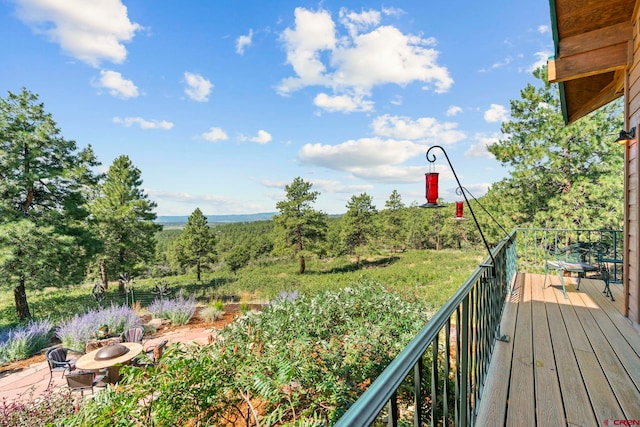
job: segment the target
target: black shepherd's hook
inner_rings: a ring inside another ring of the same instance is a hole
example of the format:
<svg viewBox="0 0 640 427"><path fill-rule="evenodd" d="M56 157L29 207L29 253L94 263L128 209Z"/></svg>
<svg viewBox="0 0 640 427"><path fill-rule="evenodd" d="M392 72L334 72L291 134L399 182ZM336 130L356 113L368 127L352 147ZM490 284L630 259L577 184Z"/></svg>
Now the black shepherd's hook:
<svg viewBox="0 0 640 427"><path fill-rule="evenodd" d="M480 265L486 267L492 267L492 276L495 277L495 260L492 253L488 243L480 226L477 220L474 212L472 208L466 195L465 191L461 190L462 195L474 221L483 241L486 248L492 261L491 265ZM450 160L444 148L438 145L434 145L429 148L426 153L426 159L429 163L433 163L437 160L435 154L428 155L433 149L438 148L442 151L450 167L459 188L461 189L463 188L461 184Z"/></svg>

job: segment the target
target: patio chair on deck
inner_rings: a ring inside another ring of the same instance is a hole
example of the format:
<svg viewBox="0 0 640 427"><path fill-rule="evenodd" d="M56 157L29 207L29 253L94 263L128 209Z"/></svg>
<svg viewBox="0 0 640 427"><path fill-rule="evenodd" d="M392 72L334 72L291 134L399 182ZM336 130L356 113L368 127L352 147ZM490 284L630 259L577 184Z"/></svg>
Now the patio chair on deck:
<svg viewBox="0 0 640 427"><path fill-rule="evenodd" d="M605 284L604 288L603 293L606 297L609 297L611 301L615 301L615 300L610 288L611 278L610 280L609 264L618 261L614 259L606 258L606 252L599 250L597 256L597 262L602 279ZM615 269L615 263L613 267Z"/></svg>
<svg viewBox="0 0 640 427"><path fill-rule="evenodd" d="M66 373L73 371L75 368L75 362L76 358L69 358L69 353L73 353L82 354L82 352L62 347L48 349L45 355L50 371L50 376L49 385L52 381L52 376L54 371L62 371L62 377L64 377Z"/></svg>
<svg viewBox="0 0 640 427"><path fill-rule="evenodd" d="M589 258L587 257L589 249L585 250L584 243L573 244L561 249L553 245L545 249L545 263L543 288L546 288L547 277L549 270L557 270L565 299L568 298L565 285L564 277L564 273L577 273L577 283L576 290L579 290L581 280L588 272L600 272L605 281L605 288L608 289L608 275L605 268L604 270L601 265L595 265L588 262Z"/></svg>

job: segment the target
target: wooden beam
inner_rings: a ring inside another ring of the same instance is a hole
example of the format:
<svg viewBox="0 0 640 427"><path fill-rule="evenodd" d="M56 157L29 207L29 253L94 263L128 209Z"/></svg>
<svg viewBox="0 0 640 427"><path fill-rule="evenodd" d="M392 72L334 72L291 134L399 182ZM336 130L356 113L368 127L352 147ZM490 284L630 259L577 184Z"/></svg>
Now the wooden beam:
<svg viewBox="0 0 640 427"><path fill-rule="evenodd" d="M618 81L614 80L600 91L597 96L595 96L588 101L584 103L577 109L570 112L570 116L568 118L568 122L571 123L606 104L623 95L619 87L620 85Z"/></svg>
<svg viewBox="0 0 640 427"><path fill-rule="evenodd" d="M630 22L623 22L611 26L559 40L558 53L558 57L562 58L578 54L586 53L592 51L623 43L632 39L633 33L633 28Z"/></svg>
<svg viewBox="0 0 640 427"><path fill-rule="evenodd" d="M567 57L560 57L549 61L549 82L553 83L571 80L623 69L630 65L630 60L628 52L628 43L626 41L618 44L584 52Z"/></svg>

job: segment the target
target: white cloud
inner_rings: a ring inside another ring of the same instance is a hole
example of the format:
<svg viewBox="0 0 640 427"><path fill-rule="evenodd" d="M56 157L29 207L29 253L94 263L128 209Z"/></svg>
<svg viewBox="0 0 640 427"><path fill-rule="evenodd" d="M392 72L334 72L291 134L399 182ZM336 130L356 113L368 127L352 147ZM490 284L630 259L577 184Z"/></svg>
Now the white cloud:
<svg viewBox="0 0 640 427"><path fill-rule="evenodd" d="M453 105L447 109L446 114L448 117L454 116L462 112L463 111L461 107Z"/></svg>
<svg viewBox="0 0 640 427"><path fill-rule="evenodd" d="M540 25L539 27L538 25L537 31L542 34L546 34L546 33L550 32L550 26L546 25Z"/></svg>
<svg viewBox="0 0 640 427"><path fill-rule="evenodd" d="M553 55L551 51L539 51L541 52L537 52L533 55L536 57L536 61L525 71L530 72L532 72L537 69L541 67L546 65L549 57Z"/></svg>
<svg viewBox="0 0 640 427"><path fill-rule="evenodd" d="M295 11L295 29L286 28L280 37L284 41L287 54L287 61L293 68L297 76L283 80L278 89L279 93L284 95L308 85L327 84L331 81L324 76L326 69L320 58L321 51L334 49L336 44L335 31L335 25L329 13L325 11L314 12L298 7Z"/></svg>
<svg viewBox="0 0 640 427"><path fill-rule="evenodd" d="M488 191L492 184L490 183L477 183L469 185L465 185L465 189L469 191L472 195L477 198L484 196Z"/></svg>
<svg viewBox="0 0 640 427"><path fill-rule="evenodd" d="M372 111L374 103L372 101L364 100L363 96L339 95L332 96L324 93L319 93L314 99L314 105L315 105L329 112L335 112L339 111L344 112Z"/></svg>
<svg viewBox="0 0 640 427"><path fill-rule="evenodd" d="M381 26L369 33L357 36L351 45L341 47L333 53L332 62L337 65L337 69L333 76L334 85L343 86L354 86L368 89L373 86L391 83L403 86L415 81L435 84L435 92L446 92L453 83L447 69L436 64L438 52L431 48L435 43L435 39L424 39L420 37L402 34L397 28L390 26Z"/></svg>
<svg viewBox="0 0 640 427"><path fill-rule="evenodd" d="M399 95L394 95L390 100L389 102L393 105L400 106L398 105L402 105L403 101L403 97Z"/></svg>
<svg viewBox="0 0 640 427"><path fill-rule="evenodd" d="M379 165L381 166L351 168L350 172L355 176L362 179L384 183L406 183L419 182L423 180L425 168L421 166L391 165Z"/></svg>
<svg viewBox="0 0 640 427"><path fill-rule="evenodd" d="M447 68L437 64L438 52L434 49L435 39L405 34L394 26L380 25L381 15L378 11L369 10L357 13L341 8L339 21L346 30L341 33L337 31L335 22L327 11L321 10L316 12L300 7L295 10L295 25L283 32L281 38L287 53L287 63L292 66L295 76L283 79L277 88L280 95L290 95L293 91L310 86L320 86L332 89L334 93L330 95L324 94L322 100L327 101L325 105L332 111L354 111L347 108L335 108L335 101L344 100L341 96L358 94L369 98L373 87L388 84L404 86L414 82L423 82L423 89L432 89L436 92L447 92L453 83ZM357 111L371 111L367 108Z"/></svg>
<svg viewBox="0 0 640 427"><path fill-rule="evenodd" d="M425 147L410 141L390 140L385 140L378 138L364 138L356 140L350 140L337 145L307 144L301 148L298 154L299 159L305 163L338 171L348 172L355 178L382 183L403 183L418 182L424 179L425 166L409 166L402 163L425 152ZM319 189L329 191L328 188L333 187L333 192L347 192L368 191L368 187L345 186L340 183L317 181ZM442 167L443 175L448 178L451 174ZM440 166L436 164L435 169L441 170Z"/></svg>
<svg viewBox="0 0 640 427"><path fill-rule="evenodd" d="M118 72L106 70L101 70L99 80L91 82L95 87L107 89L110 95L126 99L129 98L134 98L139 96L138 87L130 80L124 79L121 74Z"/></svg>
<svg viewBox="0 0 640 427"><path fill-rule="evenodd" d="M136 124L142 129L154 129L169 130L173 128L174 124L170 122L164 120L160 121L156 120L146 120L140 117L125 117L127 118L114 117L112 120L114 123L121 124L127 127L131 127L132 125Z"/></svg>
<svg viewBox="0 0 640 427"><path fill-rule="evenodd" d="M349 171L377 166L401 163L412 157L424 152L424 147L409 141L385 140L378 138L363 138L356 140L350 140L337 145L309 144L304 145L298 153L299 159L305 163L324 167L335 170Z"/></svg>
<svg viewBox="0 0 640 427"><path fill-rule="evenodd" d="M250 30L248 34L247 35L243 35L237 38L236 41L236 53L243 55L246 47L250 47L252 44L253 30Z"/></svg>
<svg viewBox="0 0 640 427"><path fill-rule="evenodd" d="M206 102L212 89L213 85L209 80L198 74L188 72L184 72L184 77L187 87L185 88L185 92L192 100L200 102Z"/></svg>
<svg viewBox="0 0 640 427"><path fill-rule="evenodd" d="M501 122L507 121L509 119L507 110L504 106L496 104L491 104L490 108L484 113L484 120L490 123Z"/></svg>
<svg viewBox="0 0 640 427"><path fill-rule="evenodd" d="M392 7L383 7L382 9L382 13L386 15L393 16L400 16L406 14L406 13L403 9Z"/></svg>
<svg viewBox="0 0 640 427"><path fill-rule="evenodd" d="M492 64L490 68L480 68L478 71L482 73L490 72L490 71L507 66L508 65L513 62L513 57L509 56L507 56L501 61Z"/></svg>
<svg viewBox="0 0 640 427"><path fill-rule="evenodd" d="M358 192L363 192L368 191L374 188L373 185L367 184L349 185L337 180L312 179L308 181L312 183L314 190L318 190L322 193L339 193L352 194ZM292 182L264 180L260 182L263 186L270 188L276 188L281 189L284 193L285 186L290 184Z"/></svg>
<svg viewBox="0 0 640 427"><path fill-rule="evenodd" d="M256 137L249 137L243 136L241 135L239 139L242 141L248 141L255 142L259 144L266 144L272 140L272 138L271 134L266 131L262 130L259 130Z"/></svg>
<svg viewBox="0 0 640 427"><path fill-rule="evenodd" d="M262 204L233 198L207 194L195 194L187 192L176 192L148 189L144 189L145 193L158 204L157 211L158 215L185 215L185 208L188 208L190 212L198 208L206 215L213 214L245 214L249 212L265 212L273 208Z"/></svg>
<svg viewBox="0 0 640 427"><path fill-rule="evenodd" d="M267 180L263 180L259 182L262 185L269 188L279 188L284 190L285 186L290 184L292 182L286 181L277 181Z"/></svg>
<svg viewBox="0 0 640 427"><path fill-rule="evenodd" d="M346 27L351 37L355 37L361 32L379 24L381 19L381 13L377 11L373 10L364 11L359 13L351 11L343 7L339 12L340 23Z"/></svg>
<svg viewBox="0 0 640 427"><path fill-rule="evenodd" d="M340 181L332 180L312 179L311 181L315 189L319 190L322 193L340 193L352 195L352 194L364 192L372 190L375 186L368 184L346 184Z"/></svg>
<svg viewBox="0 0 640 427"><path fill-rule="evenodd" d="M478 134L474 136L477 142L477 143L472 144L469 148L463 155L467 158L494 158L493 154L488 151L487 147L492 144L498 142L499 138L496 134L489 136Z"/></svg>
<svg viewBox="0 0 640 427"><path fill-rule="evenodd" d="M464 139L467 134L457 129L457 124L450 122L440 123L435 118L426 117L413 120L407 117L384 115L376 118L372 123L372 127L375 134L392 138L402 139L417 140L425 142L435 142L445 144L452 144Z"/></svg>
<svg viewBox="0 0 640 427"><path fill-rule="evenodd" d="M119 0L88 1L84 0L16 0L18 18L26 24L37 34L44 34L51 42L59 44L64 53L95 67L99 66L102 60L114 63L121 63L126 59L127 51L123 43L131 41L137 31L143 29L140 25L129 20L126 6Z"/></svg>
<svg viewBox="0 0 640 427"><path fill-rule="evenodd" d="M215 142L219 141L228 140L228 136L226 132L221 128L217 127L211 127L209 131L210 132L202 133L201 138L207 141L211 142Z"/></svg>
<svg viewBox="0 0 640 427"><path fill-rule="evenodd" d="M492 64L492 69L501 68L510 64L513 60L514 59L510 56L508 56L504 58L503 61Z"/></svg>

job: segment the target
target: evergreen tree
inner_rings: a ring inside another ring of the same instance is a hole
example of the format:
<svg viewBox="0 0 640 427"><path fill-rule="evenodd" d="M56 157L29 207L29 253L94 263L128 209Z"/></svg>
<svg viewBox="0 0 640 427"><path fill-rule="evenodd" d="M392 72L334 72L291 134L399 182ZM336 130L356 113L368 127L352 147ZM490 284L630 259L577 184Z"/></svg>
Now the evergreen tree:
<svg viewBox="0 0 640 427"><path fill-rule="evenodd" d="M202 268L208 266L216 261L216 238L212 229L208 226L207 219L202 213L200 209L196 207L196 210L190 215L182 232L173 245L173 250L180 267L196 267L197 281L201 281L201 274Z"/></svg>
<svg viewBox="0 0 640 427"><path fill-rule="evenodd" d="M91 212L104 247L98 259L102 284L107 287L109 278L125 272L133 274L140 265L153 260L155 253L155 233L163 227L154 222L156 215L153 210L156 206L141 189L142 182L140 170L134 166L127 156L123 155L116 158L107 173L106 178L100 187L99 193L91 205Z"/></svg>
<svg viewBox="0 0 640 427"><path fill-rule="evenodd" d="M225 261L230 270L235 273L240 269L246 266L249 262L250 258L249 252L246 247L237 246L229 253L228 253Z"/></svg>
<svg viewBox="0 0 640 427"><path fill-rule="evenodd" d="M370 195L363 193L357 196L354 195L347 204L347 211L342 219L343 233L343 241L348 253L356 253L356 267L359 268L361 251L373 238L377 236L377 229L375 221L377 211Z"/></svg>
<svg viewBox="0 0 640 427"><path fill-rule="evenodd" d="M385 203L384 218L384 231L387 244L391 246L392 251L396 251L399 247L403 245L405 240L404 238L406 217L405 206L398 191L394 189L389 198Z"/></svg>
<svg viewBox="0 0 640 427"><path fill-rule="evenodd" d="M7 99L0 99L0 279L2 285L13 287L17 316L21 320L31 317L26 291L28 287L59 286L65 284L79 283L82 279L88 262L96 249L96 242L88 231L86 220L88 213L84 207L91 190L97 183L98 177L91 171L98 163L90 147L79 151L74 141L63 139L51 115L45 112L43 103L37 103L39 97L24 89L19 94L9 93Z"/></svg>
<svg viewBox="0 0 640 427"><path fill-rule="evenodd" d="M511 119L502 125L503 139L488 148L502 164L511 168L511 175L493 186L488 195L483 201L492 212L508 213L504 225L534 226L554 228L621 228L623 218L623 150L614 141L618 131L623 125L623 117L620 102L614 102L592 113L567 127L562 118L558 89L547 82L546 66L533 72L540 82L537 87L529 83L521 92L521 99L511 101Z"/></svg>
<svg viewBox="0 0 640 427"><path fill-rule="evenodd" d="M311 190L312 184L297 176L291 184L285 187L286 199L277 203L276 207L281 212L273 218L280 246L284 250L290 252L299 259L299 273L303 274L306 268L305 263L304 251L315 249L315 245L325 238L327 227L327 214L312 209L312 205L316 200L319 193Z"/></svg>

